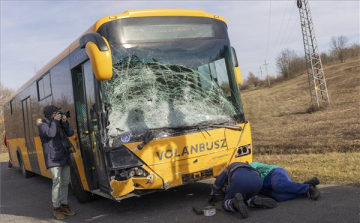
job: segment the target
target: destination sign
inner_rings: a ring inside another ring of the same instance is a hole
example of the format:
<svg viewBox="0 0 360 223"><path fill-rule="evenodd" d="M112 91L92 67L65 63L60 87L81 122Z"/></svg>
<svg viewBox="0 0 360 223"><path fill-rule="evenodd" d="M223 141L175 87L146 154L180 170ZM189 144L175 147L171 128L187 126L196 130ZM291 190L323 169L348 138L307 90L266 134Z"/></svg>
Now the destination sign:
<svg viewBox="0 0 360 223"><path fill-rule="evenodd" d="M175 24L173 25L139 25L123 26L124 35L126 41L141 41L164 40L174 40L178 39L201 38L209 38L214 37L214 32L212 24Z"/></svg>

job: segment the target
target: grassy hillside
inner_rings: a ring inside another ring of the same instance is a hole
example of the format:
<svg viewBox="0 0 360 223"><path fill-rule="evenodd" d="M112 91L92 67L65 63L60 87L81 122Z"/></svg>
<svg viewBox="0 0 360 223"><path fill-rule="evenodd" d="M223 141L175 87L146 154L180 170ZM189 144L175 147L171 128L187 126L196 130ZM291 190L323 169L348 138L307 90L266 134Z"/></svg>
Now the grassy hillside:
<svg viewBox="0 0 360 223"><path fill-rule="evenodd" d="M356 151L360 151L360 59L351 59L343 63L337 63L324 67L328 90L331 103L329 107L325 109L311 113L309 112L310 104L309 87L306 73L295 78L273 86L268 88L244 91L242 95L246 117L251 123L253 136L254 152L258 154L269 154L311 153Z"/></svg>

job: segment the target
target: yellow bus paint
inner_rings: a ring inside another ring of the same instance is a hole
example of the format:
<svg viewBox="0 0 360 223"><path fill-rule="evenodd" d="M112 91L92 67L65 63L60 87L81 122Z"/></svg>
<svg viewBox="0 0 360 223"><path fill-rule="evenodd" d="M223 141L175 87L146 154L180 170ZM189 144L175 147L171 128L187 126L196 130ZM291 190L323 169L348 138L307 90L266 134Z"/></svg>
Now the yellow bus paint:
<svg viewBox="0 0 360 223"><path fill-rule="evenodd" d="M143 10L130 10L126 11L123 13L109 16L99 19L94 25L94 30L97 31L99 27L105 23L112 21L115 19L136 18L137 17L158 17L173 16L177 16L202 17L216 19L226 23L225 19L223 17L213 14L207 13L201 10L179 9L145 9Z"/></svg>
<svg viewBox="0 0 360 223"><path fill-rule="evenodd" d="M10 159L12 162L13 166L18 167L20 167L20 165L17 155L17 151L15 143L16 142L12 139L7 139L8 146L10 155ZM14 143L14 147L13 145Z"/></svg>
<svg viewBox="0 0 360 223"><path fill-rule="evenodd" d="M128 148L144 161L149 167L163 179L164 183L164 189L182 185L182 174L192 173L211 168L213 169L213 177L218 176L231 162L252 162L252 154L245 156L235 158L237 147L251 144L251 138L250 123L240 125L244 131L222 128L211 130L207 130L208 134L206 132L196 133L180 136L154 140L150 142L140 150L136 148L142 142L124 144ZM157 188L150 185L151 190ZM117 184L113 183L112 186L120 186Z"/></svg>
<svg viewBox="0 0 360 223"><path fill-rule="evenodd" d="M48 178L52 178L51 175L50 171L46 168L45 159L43 153L42 143L41 142L40 137L34 137L35 146L37 154L37 157L40 169L41 175L44 176Z"/></svg>
<svg viewBox="0 0 360 223"><path fill-rule="evenodd" d="M87 181L84 168L83 162L82 160L80 146L78 149L79 142L76 142L73 137L69 137L69 139L74 147L74 150L73 155L75 159L78 170L80 177L81 182L84 190L89 191L89 187ZM74 137L75 135L78 139L77 133L74 133Z"/></svg>
<svg viewBox="0 0 360 223"><path fill-rule="evenodd" d="M149 189L163 189L163 181L159 175L154 172L149 168L145 166L143 168L150 174L146 177L134 177L129 179L125 181L118 181L114 180L110 181L110 185L113 191L112 192L112 196L115 198L119 197L124 196L132 192L136 189L140 190Z"/></svg>

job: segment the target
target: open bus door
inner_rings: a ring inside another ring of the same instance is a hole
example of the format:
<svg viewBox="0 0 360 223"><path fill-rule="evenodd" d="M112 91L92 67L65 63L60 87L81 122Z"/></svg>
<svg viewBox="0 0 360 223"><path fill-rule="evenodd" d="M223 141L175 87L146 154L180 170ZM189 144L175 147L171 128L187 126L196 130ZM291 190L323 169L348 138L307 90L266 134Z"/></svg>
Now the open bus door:
<svg viewBox="0 0 360 223"><path fill-rule="evenodd" d="M97 111L99 107L98 102L96 99L96 95L98 95L96 85L96 80L92 68L91 63L88 59L88 61L75 68L72 70L75 105L78 135L80 142L81 154L83 161L86 176L90 190L100 189L100 192L108 194L109 192L109 186L106 169L103 157L103 152L101 151L98 132L99 120Z"/></svg>

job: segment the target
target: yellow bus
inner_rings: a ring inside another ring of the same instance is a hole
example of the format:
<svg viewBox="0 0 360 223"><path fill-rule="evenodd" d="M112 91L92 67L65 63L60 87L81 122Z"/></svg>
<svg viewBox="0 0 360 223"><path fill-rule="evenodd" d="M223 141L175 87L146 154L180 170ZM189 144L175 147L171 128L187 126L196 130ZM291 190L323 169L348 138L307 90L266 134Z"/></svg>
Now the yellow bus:
<svg viewBox="0 0 360 223"><path fill-rule="evenodd" d="M245 119L239 88L241 77L234 48L230 45L226 22L222 17L199 10L159 9L133 10L100 19L82 35L40 70L11 97L4 107L5 115L5 124L11 160L14 166L19 167L26 178L36 174L51 178L45 165L41 143L35 121L43 116L42 112L45 106L52 104L62 108L63 112L70 111L71 116L68 120L75 133L75 137L69 138L74 146L74 151L71 155L71 185L79 202L86 202L98 195L118 201L125 198L171 188L209 178L215 177L233 161L252 162L252 143L250 125Z"/></svg>

